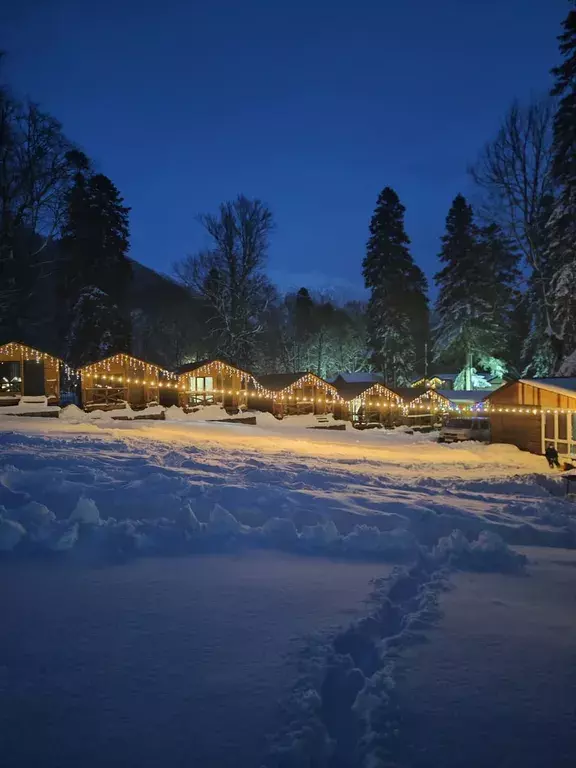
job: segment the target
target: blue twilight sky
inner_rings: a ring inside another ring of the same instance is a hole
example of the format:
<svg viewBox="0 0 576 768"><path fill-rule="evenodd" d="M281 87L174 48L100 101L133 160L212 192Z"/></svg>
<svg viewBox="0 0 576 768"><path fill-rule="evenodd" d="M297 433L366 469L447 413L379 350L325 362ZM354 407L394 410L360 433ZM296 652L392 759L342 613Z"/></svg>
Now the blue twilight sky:
<svg viewBox="0 0 576 768"><path fill-rule="evenodd" d="M174 261L206 244L195 216L242 192L266 200L278 221L270 252L269 273L283 287L330 287L351 297L362 291L361 266L370 219L378 193L386 184L395 187L407 209L407 228L418 264L432 277L447 210L456 192L471 192L465 168L498 127L501 116L513 98L527 99L550 88L549 68L558 62L556 35L569 8L567 0L213 0L28 0L16 4L8 1L0 7L0 47L10 54L3 73L17 91L31 96L61 120L66 130L115 182L131 207L132 257L168 273Z"/></svg>

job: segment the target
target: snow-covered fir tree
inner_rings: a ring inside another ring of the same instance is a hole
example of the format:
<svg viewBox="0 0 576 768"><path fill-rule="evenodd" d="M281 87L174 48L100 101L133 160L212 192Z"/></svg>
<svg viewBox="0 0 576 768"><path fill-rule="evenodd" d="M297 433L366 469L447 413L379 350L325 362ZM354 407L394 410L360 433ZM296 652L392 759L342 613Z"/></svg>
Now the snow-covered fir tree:
<svg viewBox="0 0 576 768"><path fill-rule="evenodd" d="M462 195L457 195L448 214L445 234L442 238L442 247L439 257L443 267L435 277L439 292L436 308L436 318L434 351L436 359L451 360L464 367L463 388L472 388L473 363L493 358L501 361L508 343L509 321L514 308L515 285L518 275L518 254L496 224L479 229L475 222L472 208Z"/></svg>
<svg viewBox="0 0 576 768"><path fill-rule="evenodd" d="M82 290L71 312L71 322L66 341L65 355L67 360L74 361L74 365L81 366L109 356L119 351L126 351L126 347L118 342L124 338L126 330L126 325L118 306L113 303L109 295L95 286L89 286Z"/></svg>
<svg viewBox="0 0 576 768"><path fill-rule="evenodd" d="M368 306L368 331L375 367L383 372L389 382L399 384L407 382L413 375L419 360L423 358L428 331L428 307L426 295L427 286L424 274L414 262L409 250L410 241L405 231L404 220L405 209L394 190L387 186L379 196L370 226L370 236L363 264L363 273L366 287L371 291Z"/></svg>
<svg viewBox="0 0 576 768"><path fill-rule="evenodd" d="M563 63L552 71L556 80L553 92L560 99L554 123L554 153L553 174L559 188L556 205L548 226L550 232L549 257L553 270L551 292L553 331L557 341L555 365L565 374L576 374L576 368L565 362L566 358L573 359L573 354L576 350L576 7L568 13L563 25L563 31L559 38Z"/></svg>
<svg viewBox="0 0 576 768"><path fill-rule="evenodd" d="M129 244L128 212L115 185L104 175L79 172L69 197L68 210L61 243L63 256L60 273L60 290L63 310L61 320L67 360L75 365L84 364L101 356L130 349L130 323L126 303L132 270L127 255Z"/></svg>

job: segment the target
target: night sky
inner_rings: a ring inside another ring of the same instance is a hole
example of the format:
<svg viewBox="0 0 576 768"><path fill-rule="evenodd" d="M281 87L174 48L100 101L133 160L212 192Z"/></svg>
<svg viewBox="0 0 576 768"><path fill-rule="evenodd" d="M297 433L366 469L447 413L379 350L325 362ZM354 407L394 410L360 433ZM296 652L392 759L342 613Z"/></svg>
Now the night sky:
<svg viewBox="0 0 576 768"><path fill-rule="evenodd" d="M329 287L350 298L362 293L361 266L370 219L379 190L393 185L407 208L407 226L416 259L430 277L437 268L436 257L448 207L456 192L472 193L465 168L495 131L511 100L545 92L551 83L549 68L559 61L556 38L569 4L564 0L258 0L28 0L22 3L3 2L0 12L0 47L10 54L3 74L17 92L30 95L63 122L66 131L114 181L131 207L132 257L168 273L174 261L206 244L195 216L240 193L263 198L274 211L277 223L270 253L269 275L284 289L305 285L315 288Z"/></svg>

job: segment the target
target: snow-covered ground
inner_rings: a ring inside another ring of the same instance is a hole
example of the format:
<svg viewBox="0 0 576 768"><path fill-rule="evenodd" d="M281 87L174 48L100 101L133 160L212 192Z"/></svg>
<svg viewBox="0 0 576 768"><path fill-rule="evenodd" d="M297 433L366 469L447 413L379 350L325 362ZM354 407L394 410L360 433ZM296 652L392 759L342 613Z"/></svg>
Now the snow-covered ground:
<svg viewBox="0 0 576 768"><path fill-rule="evenodd" d="M472 617L486 578L494 596L480 605L487 625L497 620L499 585L517 585L526 610L518 613L513 588L509 600L528 632L543 598L557 584L530 565L527 576L476 575L467 583L453 569L522 571L522 558L503 543L547 545L552 560L576 544L575 503L564 497L562 484L543 459L504 445L438 444L434 435L411 434L408 430L323 431L314 417L289 418L281 422L261 413L255 425L211 422L215 408L187 416L175 410L162 421L113 420L110 414L83 414L70 409L58 419L0 415L0 581L19 586L0 595L0 615L12 617L0 640L0 753L8 768L23 768L43 755L47 768L89 763L84 749L105 712L104 736L92 764L156 764L166 761L166 752L202 768L217 764L264 764L269 768L306 765L380 765L407 746L394 735L403 725L394 695L396 659L441 620L435 603L447 580L474 587L460 594ZM442 604L455 626L445 643L463 649L471 620L460 621L462 604L445 599ZM378 587L367 617L357 617L371 577L391 574L387 560L405 565ZM562 596L552 623L572 608L569 596L576 570L566 565ZM287 653L289 635L316 632L297 662ZM473 648L459 662L464 670L476 662L480 681L486 663ZM510 658L526 649L521 636L512 639ZM539 662L535 647L532 662L557 678L559 669ZM276 697L284 698L285 717L272 716ZM267 758L262 755L265 731L275 732ZM423 678L424 696L432 697L435 679ZM18 735L32 720L32 738L23 743ZM440 738L435 760L422 766L444 764ZM524 694L520 679L529 672L519 665L518 703ZM488 644L495 633L488 625L481 645ZM444 728L452 728L452 714L445 714ZM342 630L327 632L330 624L344 624ZM506 648L508 629L497 641ZM407 764L422 757L412 751Z"/></svg>
<svg viewBox="0 0 576 768"><path fill-rule="evenodd" d="M441 596L442 619L429 635L429 643L405 651L398 686L399 702L403 715L403 731L398 749L398 764L419 768L484 768L488 766L521 766L525 768L574 768L576 755L576 727L574 716L576 675L576 551L531 547L524 550L530 559L525 575L459 573L451 576L452 589Z"/></svg>
<svg viewBox="0 0 576 768"><path fill-rule="evenodd" d="M180 766L199 768L258 768L267 751L267 734L278 729L278 700L287 696L297 675L295 660L304 635L346 623L366 612L365 601L372 578L385 575L390 568L384 564L348 563L280 553L256 552L250 558L231 555L204 555L193 558L154 558L90 569L66 562L0 561L0 616L0 765L4 768L102 768L106 766L149 768Z"/></svg>
<svg viewBox="0 0 576 768"><path fill-rule="evenodd" d="M272 517L292 520L297 528L333 520L341 534L347 534L360 522L383 530L408 530L421 542L429 545L456 527L473 534L487 527L497 531L512 543L539 543L570 546L574 539L573 504L564 500L561 482L548 469L545 460L507 445L437 444L434 434L408 434L406 430L330 431L307 429L310 417L296 417L279 422L267 414L261 414L257 425L210 423L193 418L185 421L117 421L104 417L91 422L59 419L0 417L0 505L13 510L32 500L46 506L59 520L71 516L81 498L93 499L102 518L135 519L175 518L183 508L191 508L199 521L206 521L217 504L246 526L261 526Z"/></svg>

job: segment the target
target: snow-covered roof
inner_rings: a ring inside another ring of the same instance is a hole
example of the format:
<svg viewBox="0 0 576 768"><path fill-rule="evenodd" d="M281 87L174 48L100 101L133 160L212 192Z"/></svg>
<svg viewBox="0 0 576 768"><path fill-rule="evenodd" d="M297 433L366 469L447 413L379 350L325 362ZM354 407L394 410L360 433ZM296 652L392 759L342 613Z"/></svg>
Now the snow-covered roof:
<svg viewBox="0 0 576 768"><path fill-rule="evenodd" d="M453 381L457 378L459 374L457 373L439 373L433 375L432 378L437 378L441 380L449 381Z"/></svg>
<svg viewBox="0 0 576 768"><path fill-rule="evenodd" d="M546 378L520 379L520 382L524 384L533 386L537 388L544 389L560 394L574 397L576 394L576 377L549 377Z"/></svg>
<svg viewBox="0 0 576 768"><path fill-rule="evenodd" d="M342 379L346 384L369 383L382 383L382 375L372 372L354 372L352 373L344 372L337 374L334 378L330 380L332 383L338 379Z"/></svg>
<svg viewBox="0 0 576 768"><path fill-rule="evenodd" d="M458 403L470 402L475 403L481 402L483 400L494 392L494 390L491 389L487 390L438 390L438 392L446 397L453 402Z"/></svg>

